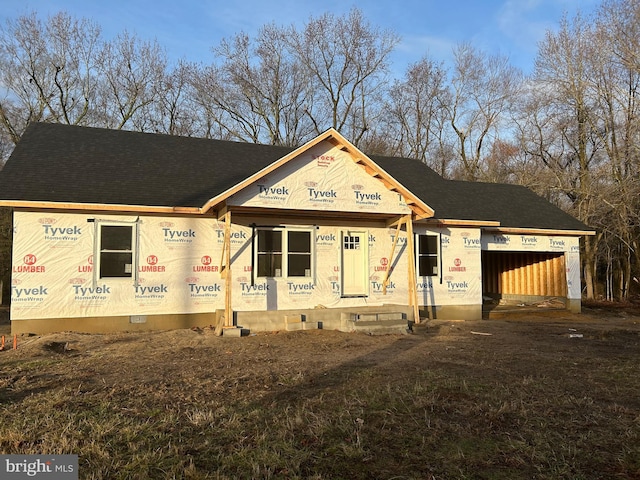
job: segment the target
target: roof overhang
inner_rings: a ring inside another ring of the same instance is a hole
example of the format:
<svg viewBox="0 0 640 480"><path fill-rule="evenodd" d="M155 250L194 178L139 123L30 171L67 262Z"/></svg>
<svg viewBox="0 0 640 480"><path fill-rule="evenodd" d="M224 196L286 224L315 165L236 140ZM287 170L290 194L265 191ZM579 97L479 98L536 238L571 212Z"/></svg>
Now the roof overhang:
<svg viewBox="0 0 640 480"><path fill-rule="evenodd" d="M329 217L338 220L352 220L377 221L386 220L390 222L396 220L404 215L399 213L358 211L338 211L316 210L286 209L277 209L258 207L233 206L219 205L220 208L212 210L214 217L221 218L227 211L248 217L257 217L294 218L302 221L312 219L320 219L325 220Z"/></svg>
<svg viewBox="0 0 640 480"><path fill-rule="evenodd" d="M591 236L596 234L596 232L591 230L574 230L554 229L532 228L504 227L490 227L488 228L484 228L485 231L488 231L505 234L541 235L571 236Z"/></svg>
<svg viewBox="0 0 640 480"><path fill-rule="evenodd" d="M101 211L167 214L201 214L201 209L197 207L182 207L160 206L129 205L123 204L98 204L80 203L58 202L31 201L15 200L0 200L0 206L17 208L36 209L67 210L78 210Z"/></svg>
<svg viewBox="0 0 640 480"><path fill-rule="evenodd" d="M420 220L419 224L425 224L431 226L446 226L469 227L492 227L496 228L499 227L500 223L496 221L469 220L455 219L449 219L429 218Z"/></svg>
<svg viewBox="0 0 640 480"><path fill-rule="evenodd" d="M478 227L485 231L506 234L539 235L572 236L589 236L597 234L592 230L579 230L557 229L534 228L518 227L502 227L498 221L484 221L452 219L446 219L430 218L421 221L418 223L425 225L442 227L446 226L465 227Z"/></svg>

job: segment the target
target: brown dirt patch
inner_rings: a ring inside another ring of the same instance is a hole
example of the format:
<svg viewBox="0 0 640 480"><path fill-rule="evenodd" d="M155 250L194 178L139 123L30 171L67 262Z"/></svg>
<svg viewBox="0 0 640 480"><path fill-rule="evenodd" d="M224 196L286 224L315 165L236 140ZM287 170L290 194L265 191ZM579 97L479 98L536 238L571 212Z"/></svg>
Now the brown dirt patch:
<svg viewBox="0 0 640 480"><path fill-rule="evenodd" d="M262 333L240 338L216 337L209 329L99 335L64 333L20 338L18 350L0 352L0 413L13 420L0 426L0 450L4 453L35 453L43 451L80 454L82 476L98 478L584 478L640 478L640 379L636 372L640 359L640 310L633 306L593 305L582 314L522 312L502 320L464 321L432 321L416 326L414 334L373 336L322 330L315 331Z"/></svg>

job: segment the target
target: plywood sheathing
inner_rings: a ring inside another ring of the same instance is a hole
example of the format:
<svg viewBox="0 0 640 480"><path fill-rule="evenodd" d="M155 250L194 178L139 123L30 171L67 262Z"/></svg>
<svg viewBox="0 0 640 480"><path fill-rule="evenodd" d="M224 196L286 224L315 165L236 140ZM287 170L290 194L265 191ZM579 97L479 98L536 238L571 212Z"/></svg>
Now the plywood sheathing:
<svg viewBox="0 0 640 480"><path fill-rule="evenodd" d="M567 293L565 258L564 253L512 252L483 252L483 284L485 293L489 293L505 295L521 295L566 297Z"/></svg>

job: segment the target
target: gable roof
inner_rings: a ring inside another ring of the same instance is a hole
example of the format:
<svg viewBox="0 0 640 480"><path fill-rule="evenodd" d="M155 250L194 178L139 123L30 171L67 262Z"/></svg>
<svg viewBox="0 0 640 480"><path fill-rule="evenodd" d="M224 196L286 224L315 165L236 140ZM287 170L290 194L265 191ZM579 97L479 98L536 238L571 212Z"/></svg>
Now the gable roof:
<svg viewBox="0 0 640 480"><path fill-rule="evenodd" d="M349 153L354 162L362 166L366 173L379 180L388 189L400 194L417 218L425 218L432 217L434 212L424 201L407 189L392 176L382 169L334 129L329 129L302 146L292 151L285 156L272 163L221 194L210 199L200 210L205 211L246 187L297 157L303 152L324 141L328 142L343 151Z"/></svg>
<svg viewBox="0 0 640 480"><path fill-rule="evenodd" d="M332 129L298 149L276 146L45 123L34 123L28 127L0 174L0 205L27 206L32 203L80 206L126 206L128 210L165 211L187 208L198 210L226 197L249 182L284 163L309 146L326 138L353 154L369 173L373 171L387 186L414 200L423 209L434 210L436 219L484 222L511 228L567 230L585 232L591 229L523 186L445 180L423 163L412 159L365 155Z"/></svg>

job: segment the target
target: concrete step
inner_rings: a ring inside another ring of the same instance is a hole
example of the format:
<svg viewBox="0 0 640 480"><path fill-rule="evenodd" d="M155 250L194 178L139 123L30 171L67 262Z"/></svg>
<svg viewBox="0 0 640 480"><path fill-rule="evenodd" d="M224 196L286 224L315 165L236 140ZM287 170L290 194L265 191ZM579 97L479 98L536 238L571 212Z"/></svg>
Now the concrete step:
<svg viewBox="0 0 640 480"><path fill-rule="evenodd" d="M354 313L343 313L341 317L341 331L350 332L359 332L371 334L405 334L409 332L409 323L404 313L398 312L382 312L380 313L368 313L364 314Z"/></svg>
<svg viewBox="0 0 640 480"><path fill-rule="evenodd" d="M405 320L405 315L400 312L385 312L381 313L377 313L355 314L354 317L356 322L371 321L400 321Z"/></svg>
<svg viewBox="0 0 640 480"><path fill-rule="evenodd" d="M300 322L288 323L286 325L286 330L289 331L314 330L320 329L320 322L310 322L304 321Z"/></svg>
<svg viewBox="0 0 640 480"><path fill-rule="evenodd" d="M407 319L392 319L390 320L356 320L354 323L357 328L363 327L376 326L385 327L383 326L407 325Z"/></svg>
<svg viewBox="0 0 640 480"><path fill-rule="evenodd" d="M238 337L247 336L251 333L249 329L245 329L241 327L224 327L222 331L222 335L226 337Z"/></svg>

